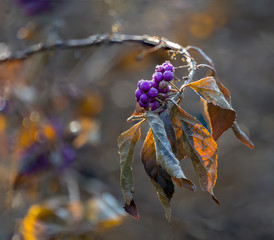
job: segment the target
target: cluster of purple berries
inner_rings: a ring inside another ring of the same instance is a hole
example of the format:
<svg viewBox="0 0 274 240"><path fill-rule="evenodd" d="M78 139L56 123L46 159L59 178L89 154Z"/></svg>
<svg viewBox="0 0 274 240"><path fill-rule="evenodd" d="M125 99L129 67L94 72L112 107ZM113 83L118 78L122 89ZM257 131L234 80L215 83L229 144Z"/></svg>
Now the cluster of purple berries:
<svg viewBox="0 0 274 240"><path fill-rule="evenodd" d="M164 100L169 97L168 96L168 92L170 91L170 87L168 82L174 79L174 67L168 60L161 65L157 65L155 69L155 72L152 77L152 80L140 80L137 85L138 87L135 92L135 95L136 99L140 106L146 109L155 110L160 106L160 104L157 100L157 98L163 100Z"/></svg>

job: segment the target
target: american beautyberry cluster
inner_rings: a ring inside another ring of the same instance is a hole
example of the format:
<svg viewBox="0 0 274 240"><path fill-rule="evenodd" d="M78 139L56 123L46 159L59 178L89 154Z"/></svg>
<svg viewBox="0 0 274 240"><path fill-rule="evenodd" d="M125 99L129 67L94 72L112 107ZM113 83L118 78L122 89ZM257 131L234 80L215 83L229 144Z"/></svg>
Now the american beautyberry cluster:
<svg viewBox="0 0 274 240"><path fill-rule="evenodd" d="M170 91L170 87L168 82L174 79L174 67L168 60L161 65L157 65L155 69L155 72L152 77L152 80L143 80L138 81L137 88L135 92L135 95L136 99L140 106L146 109L155 110L160 106L159 99L163 101L169 96L168 93Z"/></svg>

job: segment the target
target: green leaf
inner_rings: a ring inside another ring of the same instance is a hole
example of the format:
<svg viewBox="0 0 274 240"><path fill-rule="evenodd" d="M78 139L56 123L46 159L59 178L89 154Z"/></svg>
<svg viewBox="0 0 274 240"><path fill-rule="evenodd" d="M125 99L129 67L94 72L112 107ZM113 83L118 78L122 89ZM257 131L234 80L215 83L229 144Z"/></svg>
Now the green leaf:
<svg viewBox="0 0 274 240"><path fill-rule="evenodd" d="M198 93L202 99L206 100L205 109L208 114L208 119L209 117L212 133L213 139L216 141L227 129L231 128L236 118L236 113L227 99L230 101L229 95L229 91L222 85L219 83L217 86L216 80L212 77L206 77L202 79L185 85L185 87L190 87ZM222 91L221 91L218 86L222 87ZM221 92L223 91L224 91L225 95Z"/></svg>
<svg viewBox="0 0 274 240"><path fill-rule="evenodd" d="M121 168L120 181L122 191L125 203L126 203L129 207L133 199L132 194L134 191L133 183L132 168L132 164L133 158L134 148L140 137L140 125L146 120L142 120L127 131L121 134L118 139L118 144L119 150L118 150L120 157L120 164Z"/></svg>
<svg viewBox="0 0 274 240"><path fill-rule="evenodd" d="M172 110L174 113L172 117L173 122L181 121L181 127L183 134L184 147L184 151L190 159L191 159L196 172L199 178L201 189L210 193L214 201L219 205L219 202L214 195L213 190L217 177L217 145L210 134L204 126L194 117L188 114L178 107L174 106Z"/></svg>
<svg viewBox="0 0 274 240"><path fill-rule="evenodd" d="M146 115L149 124L151 128L155 144L156 154L156 160L159 165L169 173L169 175L175 178L182 179L183 181L189 183L186 185L190 186L193 186L193 190L195 188L194 184L188 179L187 179L182 170L176 157L172 151L171 146L167 137L165 130L164 124L160 117L154 113L148 112Z"/></svg>

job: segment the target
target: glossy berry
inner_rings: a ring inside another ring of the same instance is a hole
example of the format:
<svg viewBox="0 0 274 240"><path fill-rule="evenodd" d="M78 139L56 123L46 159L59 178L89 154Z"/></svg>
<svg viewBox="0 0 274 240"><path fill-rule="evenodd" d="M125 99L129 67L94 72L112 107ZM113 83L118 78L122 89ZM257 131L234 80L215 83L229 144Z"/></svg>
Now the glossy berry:
<svg viewBox="0 0 274 240"><path fill-rule="evenodd" d="M173 66L170 62L166 62L164 66L164 70L166 71L170 71L173 72L174 71L174 67Z"/></svg>
<svg viewBox="0 0 274 240"><path fill-rule="evenodd" d="M152 80L151 83L151 87L156 88L156 90L159 86L159 83L154 80Z"/></svg>
<svg viewBox="0 0 274 240"><path fill-rule="evenodd" d="M153 75L153 80L154 78L155 82L161 82L159 81L163 80L163 74L160 72L155 72Z"/></svg>
<svg viewBox="0 0 274 240"><path fill-rule="evenodd" d="M137 84L138 88L140 88L141 83L145 81L142 79L140 80L139 80Z"/></svg>
<svg viewBox="0 0 274 240"><path fill-rule="evenodd" d="M139 101L140 97L143 93L143 91L142 90L138 88L135 92L135 96L137 101Z"/></svg>
<svg viewBox="0 0 274 240"><path fill-rule="evenodd" d="M157 65L155 68L155 72L159 72L163 73L164 71L164 67L161 65Z"/></svg>
<svg viewBox="0 0 274 240"><path fill-rule="evenodd" d="M148 103L144 103L140 101L139 101L139 105L144 108L145 108L149 107L149 103L147 102Z"/></svg>
<svg viewBox="0 0 274 240"><path fill-rule="evenodd" d="M170 81L173 80L174 76L172 72L170 71L165 71L163 75L163 76L166 81Z"/></svg>
<svg viewBox="0 0 274 240"><path fill-rule="evenodd" d="M158 94L158 90L156 88L152 87L153 88L150 88L147 94L148 94L148 96L152 98L157 96Z"/></svg>
<svg viewBox="0 0 274 240"><path fill-rule="evenodd" d="M146 80L145 80L141 83L140 84L140 89L145 92L149 90L150 88L150 81Z"/></svg>
<svg viewBox="0 0 274 240"><path fill-rule="evenodd" d="M157 109L160 105L159 102L156 101L152 103L151 103L150 107L151 105L151 110L153 111Z"/></svg>
<svg viewBox="0 0 274 240"><path fill-rule="evenodd" d="M146 94L142 94L140 97L139 102L145 103L144 104L149 102L149 96Z"/></svg>

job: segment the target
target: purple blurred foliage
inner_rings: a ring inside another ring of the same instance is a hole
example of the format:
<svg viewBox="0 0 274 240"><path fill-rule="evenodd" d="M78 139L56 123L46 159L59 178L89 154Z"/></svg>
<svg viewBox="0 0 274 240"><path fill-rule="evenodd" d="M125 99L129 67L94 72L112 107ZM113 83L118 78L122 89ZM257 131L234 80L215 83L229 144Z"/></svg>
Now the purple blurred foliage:
<svg viewBox="0 0 274 240"><path fill-rule="evenodd" d="M48 11L52 9L52 5L50 0L15 0L15 1L22 9L25 13L26 14L30 16L37 15L41 13L47 12Z"/></svg>
<svg viewBox="0 0 274 240"><path fill-rule="evenodd" d="M49 152L45 144L35 143L34 144L27 148L22 152L21 158L19 162L18 171L17 175L32 175L37 173L41 171L41 170L45 170L50 168L51 164L49 160Z"/></svg>

